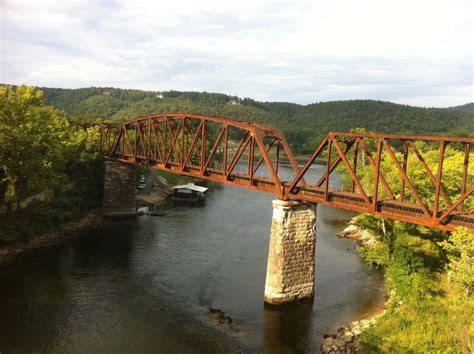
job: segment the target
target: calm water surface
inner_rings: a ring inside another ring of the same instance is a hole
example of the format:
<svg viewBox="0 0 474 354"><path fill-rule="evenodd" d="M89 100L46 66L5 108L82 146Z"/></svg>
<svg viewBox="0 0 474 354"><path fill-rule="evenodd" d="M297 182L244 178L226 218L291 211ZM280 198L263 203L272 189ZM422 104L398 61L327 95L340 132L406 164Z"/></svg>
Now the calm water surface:
<svg viewBox="0 0 474 354"><path fill-rule="evenodd" d="M147 217L109 222L61 245L24 258L12 266L0 268L0 353L41 352L45 353L124 352L317 352L323 333L334 332L334 327L362 316L383 303L383 279L380 273L370 269L361 261L354 248L354 242L335 237L354 214L318 205L315 301L275 308L264 306L263 298L272 209L272 195L230 186L211 184L206 203L199 207L173 207L166 217ZM234 319L231 325L214 323L209 313L209 307L219 308Z"/></svg>

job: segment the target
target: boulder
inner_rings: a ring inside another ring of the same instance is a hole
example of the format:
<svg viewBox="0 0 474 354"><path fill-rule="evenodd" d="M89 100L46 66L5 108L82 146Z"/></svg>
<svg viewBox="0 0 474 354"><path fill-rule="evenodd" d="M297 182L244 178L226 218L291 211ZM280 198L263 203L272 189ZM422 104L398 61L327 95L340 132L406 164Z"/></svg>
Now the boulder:
<svg viewBox="0 0 474 354"><path fill-rule="evenodd" d="M334 342L334 346L335 345L339 348L341 348L345 347L346 342L342 339L341 338L337 338Z"/></svg>
<svg viewBox="0 0 474 354"><path fill-rule="evenodd" d="M209 310L211 314L211 316L214 320L218 320L220 324L221 323L225 323L224 322L225 313L219 309L211 308Z"/></svg>
<svg viewBox="0 0 474 354"><path fill-rule="evenodd" d="M353 225L349 225L341 232L337 235L339 238L343 238L348 236L351 235L351 236L360 232L360 230L357 226Z"/></svg>
<svg viewBox="0 0 474 354"><path fill-rule="evenodd" d="M360 321L354 321L349 324L353 327L359 326L360 325Z"/></svg>
<svg viewBox="0 0 474 354"><path fill-rule="evenodd" d="M350 332L346 332L343 337L344 341L347 343L349 343L353 341L354 335Z"/></svg>
<svg viewBox="0 0 474 354"><path fill-rule="evenodd" d="M321 350L324 353L328 353L332 350L331 346L327 345L322 345Z"/></svg>
<svg viewBox="0 0 474 354"><path fill-rule="evenodd" d="M329 346L333 345L334 341L335 340L331 337L326 337L328 338L323 339L322 345L324 346L325 345Z"/></svg>

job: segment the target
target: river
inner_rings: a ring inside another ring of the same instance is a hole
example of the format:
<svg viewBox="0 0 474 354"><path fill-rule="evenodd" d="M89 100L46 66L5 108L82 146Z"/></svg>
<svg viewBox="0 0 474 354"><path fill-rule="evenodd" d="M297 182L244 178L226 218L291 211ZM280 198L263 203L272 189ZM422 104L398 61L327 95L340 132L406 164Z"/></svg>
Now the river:
<svg viewBox="0 0 474 354"><path fill-rule="evenodd" d="M264 306L263 299L272 210L273 195L226 185L209 184L208 198L200 207L170 207L165 217L142 216L135 219L110 221L52 248L42 250L0 269L0 348L2 354L24 352L59 353L110 352L140 352L318 352L323 333L334 332L334 327L359 318L383 305L383 275L367 266L357 254L353 241L335 237L354 214L329 207L318 205L315 301L279 307ZM209 307L218 308L234 319L232 325L214 323L209 312ZM322 172L316 167L314 173L318 175Z"/></svg>

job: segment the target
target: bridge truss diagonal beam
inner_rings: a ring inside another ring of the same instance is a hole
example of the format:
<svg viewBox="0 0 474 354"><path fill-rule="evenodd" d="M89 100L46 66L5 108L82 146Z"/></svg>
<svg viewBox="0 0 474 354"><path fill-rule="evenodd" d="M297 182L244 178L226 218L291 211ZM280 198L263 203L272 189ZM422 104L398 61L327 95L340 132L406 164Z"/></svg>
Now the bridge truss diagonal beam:
<svg viewBox="0 0 474 354"><path fill-rule="evenodd" d="M474 179L471 160L474 138L364 133L330 132L303 166L299 166L284 135L280 130L264 125L235 119L183 114L161 114L134 119L119 125L96 123L79 123L85 129L95 128L99 135L100 149L107 159L132 164L138 164L169 172L272 193L284 200L291 199L323 204L354 211L445 230L453 230L461 225L474 231ZM463 153L463 161L459 168L459 185L455 193L447 194L444 164L449 146ZM428 165L423 146L439 151L437 166ZM414 169L424 172L431 185L423 189L416 177ZM346 185L338 189L330 182L336 172L345 177ZM310 183L311 167L316 164L325 172L318 176L316 183ZM281 164L285 162L293 174L283 174ZM369 184L364 178L363 173L374 175Z"/></svg>

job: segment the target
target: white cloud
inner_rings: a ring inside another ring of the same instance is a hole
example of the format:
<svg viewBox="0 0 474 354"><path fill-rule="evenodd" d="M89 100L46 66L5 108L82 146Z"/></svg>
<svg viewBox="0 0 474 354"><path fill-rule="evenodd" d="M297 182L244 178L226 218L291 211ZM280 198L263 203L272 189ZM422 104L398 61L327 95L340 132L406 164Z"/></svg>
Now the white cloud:
<svg viewBox="0 0 474 354"><path fill-rule="evenodd" d="M166 1L47 1L2 0L0 82L23 83L57 87L112 86L158 90L172 89L223 92L263 100L281 100L305 103L337 99L370 98L427 106L448 106L472 101L473 83L472 57L473 51L472 5L470 1L450 0L391 0L245 1L233 2L213 0L191 1L182 0Z"/></svg>

